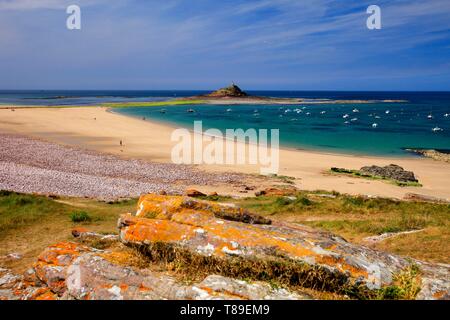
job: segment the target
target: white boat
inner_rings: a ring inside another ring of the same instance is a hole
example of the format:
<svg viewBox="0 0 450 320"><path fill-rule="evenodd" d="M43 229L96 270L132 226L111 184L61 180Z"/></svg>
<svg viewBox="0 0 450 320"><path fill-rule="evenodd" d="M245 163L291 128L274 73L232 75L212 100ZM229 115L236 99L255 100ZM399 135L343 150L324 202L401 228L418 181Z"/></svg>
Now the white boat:
<svg viewBox="0 0 450 320"><path fill-rule="evenodd" d="M375 116L376 119L380 119L382 117L378 116Z"/></svg>
<svg viewBox="0 0 450 320"><path fill-rule="evenodd" d="M378 126L378 124L377 123L373 123L372 126L372 128L377 128Z"/></svg>
<svg viewBox="0 0 450 320"><path fill-rule="evenodd" d="M390 110L386 110L385 113L388 114L390 113Z"/></svg>
<svg viewBox="0 0 450 320"><path fill-rule="evenodd" d="M325 114L327 112L325 111L321 111L320 114Z"/></svg>
<svg viewBox="0 0 450 320"><path fill-rule="evenodd" d="M429 119L433 119L433 114L432 116L431 114L426 117Z"/></svg>
<svg viewBox="0 0 450 320"><path fill-rule="evenodd" d="M354 122L358 120L358 118L352 118L350 121Z"/></svg>
<svg viewBox="0 0 450 320"><path fill-rule="evenodd" d="M352 110L352 112L357 113L359 112L359 110L355 108L355 109Z"/></svg>
<svg viewBox="0 0 450 320"><path fill-rule="evenodd" d="M346 114L342 117L345 119L349 117L349 116L350 115Z"/></svg>
<svg viewBox="0 0 450 320"><path fill-rule="evenodd" d="M310 112L307 112L306 115L310 115Z"/></svg>
<svg viewBox="0 0 450 320"><path fill-rule="evenodd" d="M230 108L225 111L230 112L233 110L231 109Z"/></svg>
<svg viewBox="0 0 450 320"><path fill-rule="evenodd" d="M438 127L436 127L431 130L434 132L438 132L443 131L443 129Z"/></svg>
<svg viewBox="0 0 450 320"><path fill-rule="evenodd" d="M350 122L349 121L345 121L344 124L349 124Z"/></svg>
<svg viewBox="0 0 450 320"><path fill-rule="evenodd" d="M447 113L443 115L445 116L443 117L449 117L450 115L449 113Z"/></svg>

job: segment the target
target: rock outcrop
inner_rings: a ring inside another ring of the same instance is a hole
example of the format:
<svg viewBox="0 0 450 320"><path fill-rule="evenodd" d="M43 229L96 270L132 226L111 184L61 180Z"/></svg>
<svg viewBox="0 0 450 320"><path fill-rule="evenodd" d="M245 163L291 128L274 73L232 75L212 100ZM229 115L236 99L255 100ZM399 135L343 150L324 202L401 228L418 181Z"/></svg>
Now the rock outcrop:
<svg viewBox="0 0 450 320"><path fill-rule="evenodd" d="M35 286L29 281L25 282L23 278L9 273L0 274L0 299L37 299L86 300L202 300L225 299L229 300L294 299L309 299L309 296L290 292L284 289L275 289L267 284L256 282L252 283L229 278L218 275L210 275L200 282L190 285L181 284L172 277L164 273L133 268L123 264L127 260L126 253L98 250L72 242L62 242L48 248L40 255L33 272L39 284Z"/></svg>
<svg viewBox="0 0 450 320"><path fill-rule="evenodd" d="M403 168L399 166L394 164L390 164L390 165L382 167L373 165L374 166L367 166L360 169L360 173L389 179L396 180L402 182L418 182L413 172L404 170Z"/></svg>
<svg viewBox="0 0 450 320"><path fill-rule="evenodd" d="M248 95L247 93L241 90L238 86L233 83L230 86L217 90L205 96L210 97L218 98L233 97L247 97Z"/></svg>
<svg viewBox="0 0 450 320"><path fill-rule="evenodd" d="M140 197L137 215L127 214L121 216L118 222L119 235L101 235L79 227L71 232L78 242L60 242L45 249L31 268L24 275L17 275L6 269L0 268L0 299L17 300L141 300L182 299L186 300L227 299L313 299L310 295L304 293L306 287L323 292L333 292L355 298L385 298L450 299L450 265L433 264L405 258L350 243L338 236L296 224L273 221L231 205L180 196L150 194ZM190 283L180 282L180 276L189 274ZM276 288L268 283L281 285Z"/></svg>
<svg viewBox="0 0 450 320"><path fill-rule="evenodd" d="M140 199L138 216L124 215L119 219L120 239L124 244L136 247L149 256L176 262L184 267L203 268L209 272L218 272L226 276L239 276L260 279L276 279L290 285L308 287L319 290L341 292L353 292L357 296L362 293L369 294L394 285L395 276L413 267L420 269L421 286L418 298L429 299L444 297L448 298L450 287L448 276L450 272L450 265L434 265L423 262L412 260L349 243L342 238L329 233L317 231L303 225L274 222L270 224L251 224L231 219L224 219L215 215L218 204L190 199L188 207L184 197L164 197L149 195Z"/></svg>
<svg viewBox="0 0 450 320"><path fill-rule="evenodd" d="M425 157L433 159L437 161L449 162L450 164L450 154L449 150L445 150L441 151L442 150L428 149L406 149L406 151L408 151L419 154Z"/></svg>

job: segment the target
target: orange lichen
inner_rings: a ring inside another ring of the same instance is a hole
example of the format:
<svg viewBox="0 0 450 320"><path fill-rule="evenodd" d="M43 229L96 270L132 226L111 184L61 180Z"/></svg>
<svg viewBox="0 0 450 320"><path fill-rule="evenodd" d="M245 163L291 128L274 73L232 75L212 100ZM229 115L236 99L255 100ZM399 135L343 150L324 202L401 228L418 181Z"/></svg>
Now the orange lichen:
<svg viewBox="0 0 450 320"><path fill-rule="evenodd" d="M152 291L154 290L142 284L139 286L139 291L141 292L145 292Z"/></svg>
<svg viewBox="0 0 450 320"><path fill-rule="evenodd" d="M39 289L40 291L32 297L32 300L57 300L57 295L55 295L50 289L42 288L44 289Z"/></svg>
<svg viewBox="0 0 450 320"><path fill-rule="evenodd" d="M317 262L323 264L331 266L337 268L339 271L344 272L349 271L352 276L356 278L361 276L365 278L368 278L368 272L364 269L353 266L345 262L346 261L342 258L337 258L332 256L328 256L322 255L317 258Z"/></svg>
<svg viewBox="0 0 450 320"><path fill-rule="evenodd" d="M136 219L130 219L133 223L127 227L126 232L123 238L125 241L136 242L175 242L183 239L192 237L194 233L193 227L175 223L167 220L145 219L134 218Z"/></svg>
<svg viewBox="0 0 450 320"><path fill-rule="evenodd" d="M437 291L439 292L435 292L433 295L433 296L436 300L440 300L444 298L443 297L448 293L445 291Z"/></svg>

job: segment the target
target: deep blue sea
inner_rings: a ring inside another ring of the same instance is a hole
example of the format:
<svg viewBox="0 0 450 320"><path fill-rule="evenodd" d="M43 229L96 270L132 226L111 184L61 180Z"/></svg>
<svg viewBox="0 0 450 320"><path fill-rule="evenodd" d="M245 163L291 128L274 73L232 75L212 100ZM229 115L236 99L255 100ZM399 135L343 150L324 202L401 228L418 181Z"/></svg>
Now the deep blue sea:
<svg viewBox="0 0 450 320"><path fill-rule="evenodd" d="M297 105L282 106L278 105L199 105L160 107L138 107L115 109L115 111L125 115L170 123L181 127L192 128L194 120L203 120L203 129L216 128L223 130L240 128L275 129L280 129L280 143L285 146L301 149L311 149L328 152L391 156L412 156L404 148L424 148L450 150L450 92L338 92L316 91L249 91L250 94L262 96L318 99L359 100L404 100L408 102L394 103L346 104L312 104L304 103ZM0 91L0 104L61 105L86 105L104 102L157 101L175 97L185 97L205 93L209 91L171 91ZM194 109L195 113L189 113L186 109ZM160 111L165 108L165 113Z"/></svg>

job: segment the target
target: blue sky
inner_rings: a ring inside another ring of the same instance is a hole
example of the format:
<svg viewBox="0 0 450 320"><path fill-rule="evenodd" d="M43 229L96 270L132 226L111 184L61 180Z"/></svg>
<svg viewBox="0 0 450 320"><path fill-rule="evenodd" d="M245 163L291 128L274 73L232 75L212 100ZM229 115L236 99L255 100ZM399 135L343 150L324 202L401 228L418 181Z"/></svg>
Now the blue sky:
<svg viewBox="0 0 450 320"><path fill-rule="evenodd" d="M450 0L254 0L158 0L0 0L0 89L213 89L234 81L245 89L304 90L450 90ZM82 30L69 32L66 27L66 7L71 4L80 5L82 12ZM382 12L382 30L368 30L366 26L367 7L372 4L380 5Z"/></svg>

